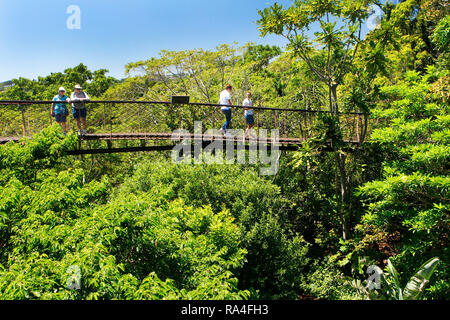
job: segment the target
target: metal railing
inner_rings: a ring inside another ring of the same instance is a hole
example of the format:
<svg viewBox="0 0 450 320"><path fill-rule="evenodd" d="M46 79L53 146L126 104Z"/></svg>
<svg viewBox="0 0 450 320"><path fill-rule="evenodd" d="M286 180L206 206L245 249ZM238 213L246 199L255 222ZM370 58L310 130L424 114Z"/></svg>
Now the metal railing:
<svg viewBox="0 0 450 320"><path fill-rule="evenodd" d="M202 103L174 104L170 102L150 101L93 101L87 102L88 116L88 132L94 134L137 133L167 133L179 129L183 129L194 132L194 121L202 121L204 130L213 128L217 129L221 128L224 122L224 116L219 108L224 105ZM50 114L50 107L53 101L34 101L0 100L0 138L10 137L31 136L54 123L54 119ZM315 133L312 129L316 123L318 115L331 112L320 110L258 107L253 107L255 123L254 129L258 132L262 129L278 129L280 137L287 138L308 139ZM363 113L356 112L338 114L344 140L358 142L364 133L364 125L367 119ZM232 105L232 129L245 129L244 106ZM76 124L71 115L71 105L67 104L69 115L67 119L68 130L76 130Z"/></svg>

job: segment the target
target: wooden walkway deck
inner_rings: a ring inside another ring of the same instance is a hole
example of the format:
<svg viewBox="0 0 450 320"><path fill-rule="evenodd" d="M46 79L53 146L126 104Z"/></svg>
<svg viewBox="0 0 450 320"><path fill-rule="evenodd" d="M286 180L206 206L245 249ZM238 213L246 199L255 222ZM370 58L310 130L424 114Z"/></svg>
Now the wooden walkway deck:
<svg viewBox="0 0 450 320"><path fill-rule="evenodd" d="M175 141L181 139L190 139L194 141L204 141L208 142L213 141L229 141L240 142L244 141L242 136L227 137L219 135L191 134L181 135L169 133L114 133L112 134L89 134L80 137L80 140L85 141L104 141L127 140L154 140L158 141L162 140L171 141ZM284 145L301 145L304 141L304 139L287 138L278 137L277 144ZM272 138L258 138L254 137L248 138L244 139L246 143L252 142L253 143L262 143L271 144L275 142ZM10 142L19 142L22 137L0 137L0 144L4 144Z"/></svg>
<svg viewBox="0 0 450 320"><path fill-rule="evenodd" d="M110 133L106 134L89 134L80 137L79 149L67 152L72 155L95 154L118 153L149 151L168 151L172 150L175 144L180 142L185 138L193 144L202 141L202 149L214 141L220 141L225 144L232 143L235 148L241 148L250 149L251 145L257 145L276 146L279 150L288 151L296 151L306 140L299 138L287 138L279 137L275 142L273 138L262 137L256 138L257 137L243 138L242 136L226 137L222 135L190 134L156 133ZM113 148L111 144L115 141L131 141L136 140L141 141L141 146ZM107 141L107 147L100 149L83 148L83 142L89 141ZM10 142L19 142L23 137L0 137L0 144L4 144ZM161 142L166 141L171 143L163 145L160 144L147 146L146 141ZM355 145L359 142L353 141L345 141L350 145ZM323 151L332 151L331 146Z"/></svg>

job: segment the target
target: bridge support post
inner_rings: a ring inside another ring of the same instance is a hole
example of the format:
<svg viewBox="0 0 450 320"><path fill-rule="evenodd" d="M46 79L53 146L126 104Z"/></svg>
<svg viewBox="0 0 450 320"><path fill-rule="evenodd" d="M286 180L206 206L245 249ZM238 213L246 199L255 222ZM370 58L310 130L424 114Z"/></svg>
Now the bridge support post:
<svg viewBox="0 0 450 320"><path fill-rule="evenodd" d="M80 152L80 160L83 160L84 158L84 156L82 152L82 139L80 136L78 139L78 149Z"/></svg>
<svg viewBox="0 0 450 320"><path fill-rule="evenodd" d="M109 112L109 126L110 136L112 139L112 108L115 108L115 104L114 103L110 105Z"/></svg>
<svg viewBox="0 0 450 320"><path fill-rule="evenodd" d="M256 121L257 133L257 137L259 137L259 111L257 111L256 114Z"/></svg>
<svg viewBox="0 0 450 320"><path fill-rule="evenodd" d="M21 108L22 120L22 131L23 137L24 139L27 135L26 127L25 112L26 106L24 106Z"/></svg>
<svg viewBox="0 0 450 320"><path fill-rule="evenodd" d="M361 116L357 115L356 131L357 138L356 136L358 142L361 141L360 126L360 117Z"/></svg>

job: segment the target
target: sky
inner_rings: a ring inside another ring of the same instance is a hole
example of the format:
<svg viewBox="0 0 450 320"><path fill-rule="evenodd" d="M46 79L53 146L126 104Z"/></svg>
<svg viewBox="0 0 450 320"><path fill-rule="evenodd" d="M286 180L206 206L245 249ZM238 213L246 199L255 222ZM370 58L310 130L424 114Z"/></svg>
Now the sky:
<svg viewBox="0 0 450 320"><path fill-rule="evenodd" d="M0 82L20 77L35 79L39 76L45 76L53 72L62 72L67 68L84 62L91 70L108 69L110 75L120 79L125 77L124 66L128 63L156 57L161 50L183 50L199 48L213 50L218 44L238 42L241 46L248 42L285 46L283 38L276 36L260 37L256 22L259 18L258 9L263 9L276 2L280 4L291 4L289 0L154 0L0 0ZM66 22L72 15L66 11L70 5L77 5L81 11L81 20L80 29L69 29Z"/></svg>
<svg viewBox="0 0 450 320"><path fill-rule="evenodd" d="M272 36L261 38L257 28L258 10L266 7L275 1L253 0L230 0L224 1L206 0L35 0L0 0L0 82L20 77L35 78L55 72L61 72L82 62L92 70L103 68L110 70L110 75L119 78L124 78L124 66L130 62L144 60L157 56L161 50L182 50L199 48L213 49L220 44L237 42L242 45L249 41L264 44L285 45L280 38ZM67 8L72 5L77 5L81 11L81 22L80 29L67 29L67 21L72 14L67 13ZM283 3L290 1L277 1Z"/></svg>

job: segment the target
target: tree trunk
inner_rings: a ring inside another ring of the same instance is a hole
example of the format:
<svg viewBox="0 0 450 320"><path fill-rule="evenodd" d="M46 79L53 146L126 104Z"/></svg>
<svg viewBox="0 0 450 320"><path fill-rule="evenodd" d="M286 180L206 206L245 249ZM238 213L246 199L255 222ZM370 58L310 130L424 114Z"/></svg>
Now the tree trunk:
<svg viewBox="0 0 450 320"><path fill-rule="evenodd" d="M336 162L338 166L339 172L339 185L340 203L339 208L342 221L342 230L343 240L347 240L349 235L348 224L347 220L349 216L348 206L349 196L349 189L348 185L347 174L345 166L345 155L340 152L336 152Z"/></svg>
<svg viewBox="0 0 450 320"><path fill-rule="evenodd" d="M336 194L338 197L338 210L341 217L342 225L341 223L342 233L343 240L347 240L349 236L348 222L348 218L350 213L348 209L349 193L349 186L345 164L346 157L341 151L340 149L333 145L332 141L332 148L334 149L335 153L336 166L339 171L339 173L336 185ZM333 83L329 85L330 105L330 109L332 113L333 113L338 124L340 126L339 112L337 98L337 83Z"/></svg>
<svg viewBox="0 0 450 320"><path fill-rule="evenodd" d="M331 104L330 108L332 112L333 113L334 113L337 118L338 119L339 119L338 116L339 115L337 97L337 90L338 84L336 83L332 83L329 87L329 88L331 92Z"/></svg>

